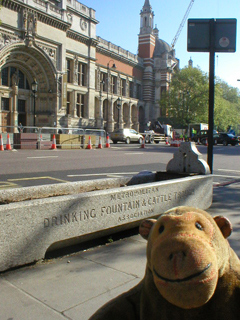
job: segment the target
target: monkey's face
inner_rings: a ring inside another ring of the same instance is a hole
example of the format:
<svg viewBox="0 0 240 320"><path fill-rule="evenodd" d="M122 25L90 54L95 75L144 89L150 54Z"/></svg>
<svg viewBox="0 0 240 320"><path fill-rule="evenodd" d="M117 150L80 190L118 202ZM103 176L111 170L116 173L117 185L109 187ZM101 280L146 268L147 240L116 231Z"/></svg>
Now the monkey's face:
<svg viewBox="0 0 240 320"><path fill-rule="evenodd" d="M205 216L200 213L191 211L178 215L164 215L160 217L154 225L150 238L148 257L150 261L149 265L152 272L155 285L162 296L171 303L179 307L186 309L199 307L206 303L214 294L218 280L218 268L219 270L217 255L213 244L214 226Z"/></svg>

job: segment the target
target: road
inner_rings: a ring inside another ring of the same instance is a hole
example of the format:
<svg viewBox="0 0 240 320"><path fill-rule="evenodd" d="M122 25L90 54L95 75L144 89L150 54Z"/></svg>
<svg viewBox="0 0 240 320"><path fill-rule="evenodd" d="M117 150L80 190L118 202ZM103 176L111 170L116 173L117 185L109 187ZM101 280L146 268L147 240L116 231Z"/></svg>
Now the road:
<svg viewBox="0 0 240 320"><path fill-rule="evenodd" d="M25 150L5 151L0 153L0 189L31 186L65 182L69 182L103 178L108 177L116 177L135 174L143 170L156 171L165 171L167 163L172 157L177 148L168 146L162 144L156 145L147 145L143 149L137 144L128 145L120 143L116 145L111 145L111 148L107 149L77 150ZM232 181L235 179L240 179L240 146L230 146L224 147L219 145L214 147L214 158L213 169L214 179L216 182L227 181ZM203 159L207 160L207 146L197 146L200 153L202 153Z"/></svg>

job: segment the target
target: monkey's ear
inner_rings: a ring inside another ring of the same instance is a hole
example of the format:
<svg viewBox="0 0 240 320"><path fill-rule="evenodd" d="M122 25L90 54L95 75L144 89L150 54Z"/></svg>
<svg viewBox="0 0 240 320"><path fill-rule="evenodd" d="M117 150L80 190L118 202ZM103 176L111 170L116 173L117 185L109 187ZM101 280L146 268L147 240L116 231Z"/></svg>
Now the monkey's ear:
<svg viewBox="0 0 240 320"><path fill-rule="evenodd" d="M232 226L231 222L225 217L223 216L215 216L214 219L221 231L224 237L224 238L228 238L231 234L233 229Z"/></svg>
<svg viewBox="0 0 240 320"><path fill-rule="evenodd" d="M147 240L150 232L153 226L156 222L158 220L154 219L146 219L142 221L139 227L139 232L142 237Z"/></svg>

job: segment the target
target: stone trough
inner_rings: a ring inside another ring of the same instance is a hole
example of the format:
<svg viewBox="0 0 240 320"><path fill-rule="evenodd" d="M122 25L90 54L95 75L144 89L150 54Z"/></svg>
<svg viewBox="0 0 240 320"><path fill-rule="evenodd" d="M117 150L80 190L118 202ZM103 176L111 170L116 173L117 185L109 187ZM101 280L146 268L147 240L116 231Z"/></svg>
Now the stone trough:
<svg viewBox="0 0 240 320"><path fill-rule="evenodd" d="M175 206L186 205L206 209L212 204L212 177L209 173L209 169L193 143L183 143L167 166L167 172L143 172L135 176L128 178L105 179L71 183L57 184L46 186L22 188L2 191L0 198L0 248L1 252L0 259L0 271L34 262L44 258L47 250L51 250L99 237L137 226L142 219L154 217Z"/></svg>

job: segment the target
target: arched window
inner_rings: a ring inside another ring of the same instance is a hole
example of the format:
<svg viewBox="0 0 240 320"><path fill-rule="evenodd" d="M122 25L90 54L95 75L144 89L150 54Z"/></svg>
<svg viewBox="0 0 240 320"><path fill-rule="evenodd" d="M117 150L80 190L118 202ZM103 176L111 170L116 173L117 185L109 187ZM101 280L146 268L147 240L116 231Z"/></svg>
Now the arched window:
<svg viewBox="0 0 240 320"><path fill-rule="evenodd" d="M25 75L22 71L15 67L13 67L9 66L11 67L6 67L2 69L1 74L1 85L5 86L10 87L14 84L19 85L17 86L21 89L25 89L30 90L29 82L28 81Z"/></svg>

